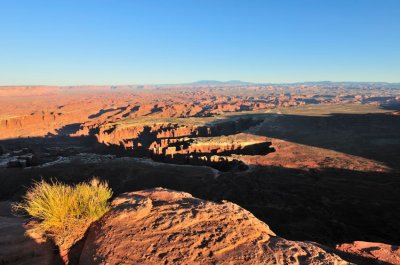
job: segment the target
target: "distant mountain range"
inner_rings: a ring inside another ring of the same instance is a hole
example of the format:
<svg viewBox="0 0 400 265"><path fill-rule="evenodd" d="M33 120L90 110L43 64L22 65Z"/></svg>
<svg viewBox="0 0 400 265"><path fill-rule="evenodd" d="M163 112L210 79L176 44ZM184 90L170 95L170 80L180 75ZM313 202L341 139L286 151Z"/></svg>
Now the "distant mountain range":
<svg viewBox="0 0 400 265"><path fill-rule="evenodd" d="M194 85L215 85L215 84L219 85L223 84L238 85L245 85L254 84L250 82L247 82L239 80L220 81L216 80L200 80L198 81L187 84Z"/></svg>
<svg viewBox="0 0 400 265"><path fill-rule="evenodd" d="M400 83L380 82L367 82L347 81L342 81L344 82L336 81L309 81L305 82L301 82L285 83L281 83L281 84L300 85L364 85L368 84L373 85L382 85L393 84L397 85L400 84Z"/></svg>
<svg viewBox="0 0 400 265"><path fill-rule="evenodd" d="M143 84L121 85L108 85L104 84L100 85L62 85L58 86L52 85L0 85L0 89L21 88L27 89L38 88L38 87L45 88L61 88L66 89L78 87L90 87L94 89L100 89L106 87L111 87L111 89L128 88L142 89L146 86L154 86L158 87L173 86L197 85L201 86L212 85L240 85L244 86L249 85L265 85L277 86L281 85L288 86L303 86L301 85L310 86L319 86L317 85L326 86L345 85L352 86L363 85L378 86L389 87L393 88L400 89L400 82L369 82L347 81L339 82L341 81L315 81L275 83L271 82L250 82L238 80L218 81L220 80L200 80L195 82L185 83L176 83L154 84Z"/></svg>
<svg viewBox="0 0 400 265"><path fill-rule="evenodd" d="M290 85L381 85L385 86L390 85L396 85L396 86L400 85L400 83L378 82L356 82L358 81L353 82L345 81L341 82L325 81L309 81L303 82L281 83L265 83L249 82L238 80L221 81L217 80L199 80L199 81L188 83L182 84L185 85L254 85Z"/></svg>

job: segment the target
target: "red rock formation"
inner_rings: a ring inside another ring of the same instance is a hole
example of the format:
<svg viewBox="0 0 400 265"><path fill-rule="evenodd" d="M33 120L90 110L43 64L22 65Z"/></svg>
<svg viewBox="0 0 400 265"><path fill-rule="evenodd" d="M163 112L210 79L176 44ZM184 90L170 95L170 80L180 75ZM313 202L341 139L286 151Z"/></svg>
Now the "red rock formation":
<svg viewBox="0 0 400 265"><path fill-rule="evenodd" d="M341 244L336 246L337 249L341 251L363 257L368 258L382 262L385 264L391 264L396 265L400 264L400 246L394 246L381 243L359 241L355 241L351 243Z"/></svg>
<svg viewBox="0 0 400 265"><path fill-rule="evenodd" d="M81 130L77 135L86 134L89 127L97 128L101 125L118 121L127 118L148 117L167 118L206 117L227 112L267 109L282 106L287 107L310 103L328 103L332 104L350 102L369 104L395 103L399 101L399 97L388 93L386 97L370 90L350 91L344 95L341 90L336 90L330 87L302 87L300 93L298 87L262 86L255 87L249 86L242 87L221 85L201 87L196 86L148 87L139 90L134 86L124 86L112 87L108 86L86 87L0 87L0 139L33 136L43 136L49 134L59 134L64 126L75 124L82 124Z"/></svg>
<svg viewBox="0 0 400 265"><path fill-rule="evenodd" d="M245 156L241 157L242 161L249 165L269 166L291 168L315 169L328 168L336 168L361 171L389 172L390 168L384 164L376 161L331 150L315 147L299 144L275 138L269 138L273 145L275 151L265 156L261 156L257 155L253 156Z"/></svg>
<svg viewBox="0 0 400 265"><path fill-rule="evenodd" d="M194 198L190 194L158 188L151 190L122 194L113 201L113 208L94 225L89 230L80 258L80 264L227 264L349 264L336 255L325 251L312 243L292 241L286 240L275 235L267 225L239 206L229 202L215 203Z"/></svg>
<svg viewBox="0 0 400 265"><path fill-rule="evenodd" d="M142 145L141 141L145 141L153 139L159 139L158 141L153 143L146 147L150 149L161 147L167 147L169 143L172 143L174 138L199 135L199 134L206 135L211 134L210 129L203 126L188 126L169 123L159 123L155 124L147 123L141 124L119 126L111 124L98 127L99 131L96 135L98 142L106 144L121 145L127 148L134 148L135 146ZM74 135L84 135L88 133L96 127L91 126L87 127L83 127Z"/></svg>

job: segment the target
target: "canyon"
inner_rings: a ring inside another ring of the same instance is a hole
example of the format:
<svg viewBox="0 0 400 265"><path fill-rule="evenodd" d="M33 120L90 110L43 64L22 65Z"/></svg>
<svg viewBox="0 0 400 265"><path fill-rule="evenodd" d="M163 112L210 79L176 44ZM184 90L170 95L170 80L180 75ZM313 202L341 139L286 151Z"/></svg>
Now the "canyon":
<svg viewBox="0 0 400 265"><path fill-rule="evenodd" d="M117 263L125 258L126 250L114 255L106 254L119 245L127 244L118 235L134 230L138 237L123 236L141 250L129 255L130 262L226 263L327 264L381 264L398 264L397 249L399 234L400 142L400 88L386 84L304 84L282 85L242 84L238 85L216 84L197 84L191 85L141 86L35 87L0 87L0 205L19 200L35 181L56 179L71 185L97 176L109 183L115 194L112 210L97 224L90 228L84 241L71 250L71 264L102 264L101 260ZM22 236L29 222L25 218L12 216L5 206L0 221L3 231L9 233L1 244L9 244L9 238L32 250L46 265L61 262L49 242L37 244ZM0 256L8 264L25 264L15 254L21 250L8 248ZM220 249L226 249L226 255L218 255ZM163 227L171 230L164 237ZM153 229L141 230L144 225ZM189 228L198 232L189 234ZM125 219L121 224L114 220Z"/></svg>

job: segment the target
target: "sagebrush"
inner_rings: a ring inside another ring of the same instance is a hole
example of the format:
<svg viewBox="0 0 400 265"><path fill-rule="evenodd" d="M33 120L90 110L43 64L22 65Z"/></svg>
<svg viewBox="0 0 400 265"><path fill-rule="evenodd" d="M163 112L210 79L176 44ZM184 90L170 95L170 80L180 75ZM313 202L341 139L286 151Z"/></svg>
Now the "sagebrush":
<svg viewBox="0 0 400 265"><path fill-rule="evenodd" d="M110 207L109 200L112 196L112 192L107 183L94 178L88 183L81 183L74 186L63 184L56 181L50 182L41 181L34 184L32 188L28 190L26 195L21 203L14 204L14 210L18 211L23 210L35 219L37 222L34 229L45 236L50 238L62 249L67 249L83 237L90 224L99 219L102 215L108 211Z"/></svg>

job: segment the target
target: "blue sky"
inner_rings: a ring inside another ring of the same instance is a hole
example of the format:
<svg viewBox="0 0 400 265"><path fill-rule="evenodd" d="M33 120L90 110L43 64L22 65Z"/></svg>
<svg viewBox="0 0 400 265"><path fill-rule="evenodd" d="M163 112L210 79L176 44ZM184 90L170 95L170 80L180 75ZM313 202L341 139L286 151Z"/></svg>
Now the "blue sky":
<svg viewBox="0 0 400 265"><path fill-rule="evenodd" d="M268 1L178 0L125 0L67 0L47 1L1 0L0 5L0 85L48 84L53 85L182 83L205 79L228 80L235 79L257 82L285 82L330 80L335 81L377 81L400 82L400 0L282 0Z"/></svg>

